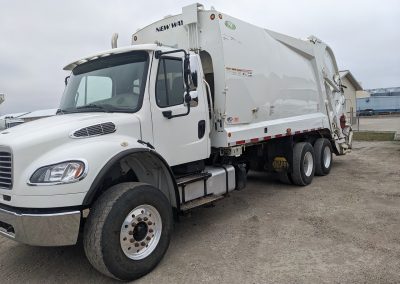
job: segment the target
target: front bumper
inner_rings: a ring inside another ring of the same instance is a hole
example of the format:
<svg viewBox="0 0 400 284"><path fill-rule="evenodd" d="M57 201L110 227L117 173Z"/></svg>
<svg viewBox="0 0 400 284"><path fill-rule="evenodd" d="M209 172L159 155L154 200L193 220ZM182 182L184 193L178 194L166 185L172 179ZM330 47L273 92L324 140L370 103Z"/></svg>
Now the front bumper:
<svg viewBox="0 0 400 284"><path fill-rule="evenodd" d="M0 235L2 235L18 242L34 246L59 246L72 245L76 244L79 232L81 217L81 212L78 210L71 210L47 211L43 213L39 212L31 212L17 208L1 206L0 209Z"/></svg>

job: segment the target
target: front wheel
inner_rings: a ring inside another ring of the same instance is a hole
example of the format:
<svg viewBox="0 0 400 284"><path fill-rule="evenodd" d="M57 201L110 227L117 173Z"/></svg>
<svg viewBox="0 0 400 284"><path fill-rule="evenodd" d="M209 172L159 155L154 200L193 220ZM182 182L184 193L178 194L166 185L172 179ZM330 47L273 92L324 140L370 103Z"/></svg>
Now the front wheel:
<svg viewBox="0 0 400 284"><path fill-rule="evenodd" d="M119 280L134 280L148 273L157 265L164 255L169 245L173 224L172 208L168 200L161 191L147 184L139 183L121 183L110 188L99 198L91 209L84 230L84 249L90 263L101 273Z"/></svg>

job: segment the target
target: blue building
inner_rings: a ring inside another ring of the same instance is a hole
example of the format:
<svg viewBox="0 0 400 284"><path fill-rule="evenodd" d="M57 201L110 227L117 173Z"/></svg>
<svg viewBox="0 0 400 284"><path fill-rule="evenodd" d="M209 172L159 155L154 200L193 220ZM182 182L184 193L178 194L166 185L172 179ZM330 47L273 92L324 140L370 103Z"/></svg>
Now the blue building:
<svg viewBox="0 0 400 284"><path fill-rule="evenodd" d="M381 114L400 113L400 87L396 87L394 88L383 88L367 90L370 94L370 97L361 98L357 98L357 112L362 115L363 114Z"/></svg>

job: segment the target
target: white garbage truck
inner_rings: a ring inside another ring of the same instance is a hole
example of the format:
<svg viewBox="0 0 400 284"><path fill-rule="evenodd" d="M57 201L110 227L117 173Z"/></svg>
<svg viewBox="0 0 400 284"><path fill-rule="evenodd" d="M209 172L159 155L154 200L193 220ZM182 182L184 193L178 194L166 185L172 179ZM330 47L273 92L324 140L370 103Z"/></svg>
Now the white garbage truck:
<svg viewBox="0 0 400 284"><path fill-rule="evenodd" d="M19 242L35 246L57 246L74 245L81 235L85 252L91 264L103 274L121 280L134 280L151 271L160 262L168 247L174 223L182 213L225 197L231 192L246 187L247 170L273 172L284 182L304 187L312 182L314 175L328 175L332 165L332 154L343 155L351 150L352 131L345 117L345 102L335 57L330 47L317 38L298 39L258 27L212 9L207 11L200 3L183 7L181 15L169 16L133 33L131 46L111 49L88 56L68 64L64 69L70 71L57 115L20 125L0 132L0 234Z"/></svg>

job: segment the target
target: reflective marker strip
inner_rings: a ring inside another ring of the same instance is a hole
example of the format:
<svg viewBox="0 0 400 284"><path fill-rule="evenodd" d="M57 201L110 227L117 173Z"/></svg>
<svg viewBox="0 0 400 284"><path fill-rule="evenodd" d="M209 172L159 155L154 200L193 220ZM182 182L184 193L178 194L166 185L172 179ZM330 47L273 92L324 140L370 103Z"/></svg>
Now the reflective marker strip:
<svg viewBox="0 0 400 284"><path fill-rule="evenodd" d="M278 138L279 138L287 136L292 136L293 134L294 133L289 134L285 133L286 134L277 134L273 136L267 136L260 138L253 138L249 140L243 140L237 141L234 143L228 143L228 146L238 145L242 145L252 143L257 143L257 142L270 140L273 138L271 137ZM315 128L304 130L299 130L294 132L296 136L298 134L310 132L323 129L323 127L318 127L320 128Z"/></svg>

